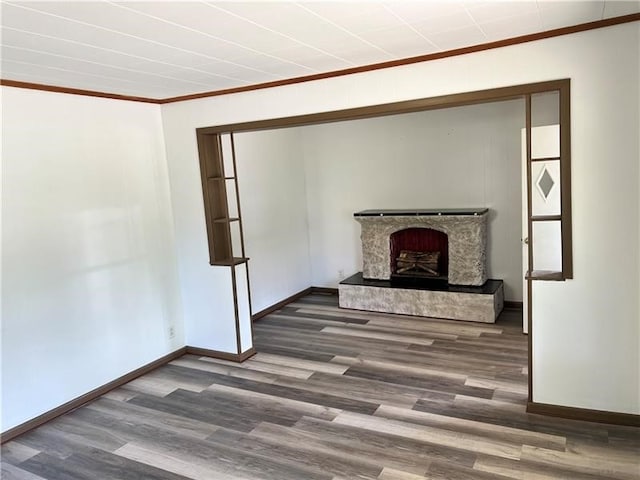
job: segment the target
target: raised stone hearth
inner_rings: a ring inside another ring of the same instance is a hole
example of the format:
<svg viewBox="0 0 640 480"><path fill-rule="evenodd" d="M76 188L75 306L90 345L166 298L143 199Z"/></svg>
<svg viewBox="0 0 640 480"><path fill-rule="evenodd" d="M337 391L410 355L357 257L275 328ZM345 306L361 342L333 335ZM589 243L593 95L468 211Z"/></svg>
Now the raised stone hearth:
<svg viewBox="0 0 640 480"><path fill-rule="evenodd" d="M367 210L353 214L362 227L363 271L339 283L339 307L361 310L482 322L493 323L503 308L503 282L499 280L488 280L486 266L488 208L478 209L411 210ZM436 279L425 278L423 271L415 272L423 277L413 282L403 279L400 284L397 279L405 269L399 269L397 264L406 265L406 258L423 258L435 252L446 261ZM405 249L400 247L401 254L399 259L394 237L399 232L406 233L404 242L420 246ZM439 234L440 240L434 240Z"/></svg>
<svg viewBox="0 0 640 480"><path fill-rule="evenodd" d="M483 286L477 287L445 286L428 288L392 285L388 280L365 280L360 272L348 278L339 284L339 304L341 308L449 319L493 323L503 308L503 282L499 280L488 280Z"/></svg>

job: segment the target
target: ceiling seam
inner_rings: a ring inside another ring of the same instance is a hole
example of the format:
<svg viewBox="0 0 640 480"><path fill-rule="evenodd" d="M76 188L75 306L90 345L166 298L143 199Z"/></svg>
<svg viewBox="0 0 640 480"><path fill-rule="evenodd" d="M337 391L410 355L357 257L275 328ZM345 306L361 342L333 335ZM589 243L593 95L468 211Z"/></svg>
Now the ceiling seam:
<svg viewBox="0 0 640 480"><path fill-rule="evenodd" d="M484 30L469 11L466 5L464 6L463 7L465 12L472 22L476 28L480 31L486 41L489 38Z"/></svg>
<svg viewBox="0 0 640 480"><path fill-rule="evenodd" d="M224 38L209 34L200 30L193 28L143 12L134 9L114 2L110 0L103 0L107 3L118 7L153 19L165 23L211 38L249 51L257 54L266 56L275 60L291 64L317 73L317 70L311 67L270 54Z"/></svg>
<svg viewBox="0 0 640 480"><path fill-rule="evenodd" d="M85 47L107 52L161 65L188 70L213 76L246 83L247 81L242 79L225 75L210 72L193 67L175 64L133 54L114 49L106 48L74 40L57 37L12 27L2 26L2 29L11 30L13 31L57 41L69 43ZM56 55L51 53L40 50L33 50L42 53ZM67 57L79 60L81 59L74 57ZM107 64L105 63L101 65L107 65L112 66L112 64Z"/></svg>
<svg viewBox="0 0 640 480"><path fill-rule="evenodd" d="M272 29L252 20L223 8L218 5L214 5L206 1L202 2L209 7L225 12L225 13L249 23L257 27L280 36L301 45L312 49L318 52L349 64L351 65L355 65L353 62L319 48L278 31Z"/></svg>
<svg viewBox="0 0 640 480"><path fill-rule="evenodd" d="M38 14L45 15L104 31L129 38L133 38L140 41L160 46L201 57L211 60L226 63L244 68L268 75L273 77L277 77L277 75L258 69L232 61L204 54L191 50L181 48L146 38L119 31L82 21L43 11L28 7L24 5L2 0L8 5L34 12Z"/></svg>
<svg viewBox="0 0 640 480"><path fill-rule="evenodd" d="M370 42L358 35L345 28L321 15L306 7L300 3L296 2L295 4L299 7L320 19L349 35L370 46L391 57L393 57L393 54L378 46Z"/></svg>
<svg viewBox="0 0 640 480"><path fill-rule="evenodd" d="M388 12L399 20L405 25L425 40L435 48L439 51L442 51L442 48L418 30L401 16L395 12L386 4L382 4L382 7Z"/></svg>
<svg viewBox="0 0 640 480"><path fill-rule="evenodd" d="M126 68L98 62L93 62L89 60L58 54L47 52L9 45L3 45L6 48L25 51L54 57L67 59L79 62L111 68L118 70L122 70L126 72L130 72L150 76L155 76L161 78L172 80L184 83L189 83L197 85L208 86L208 84L189 80L185 80L173 77L145 71ZM76 72L79 74L86 74L86 72L64 69L72 72ZM114 77L106 75L100 75L109 78L120 79L120 77ZM37 65L44 68L52 67L51 65ZM34 65L28 62L19 62Z"/></svg>

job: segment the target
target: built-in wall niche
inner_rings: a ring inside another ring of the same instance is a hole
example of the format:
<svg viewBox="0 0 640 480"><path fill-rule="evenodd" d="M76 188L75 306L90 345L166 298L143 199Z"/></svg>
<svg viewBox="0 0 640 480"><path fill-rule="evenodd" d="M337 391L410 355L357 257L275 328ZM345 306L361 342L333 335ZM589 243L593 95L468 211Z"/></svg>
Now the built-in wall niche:
<svg viewBox="0 0 640 480"><path fill-rule="evenodd" d="M534 279L554 279L561 280L572 278L571 257L570 200L569 192L570 186L568 143L568 133L561 141L561 127L567 129L568 120L561 116L569 114L568 107L562 108L560 90L533 94L527 98L527 127L524 133L527 137L523 143L526 149L526 175L527 209L528 226L524 235L531 247L531 252L527 268L527 277Z"/></svg>
<svg viewBox="0 0 640 480"><path fill-rule="evenodd" d="M250 294L248 268L248 259L245 254L242 223L236 167L234 141L232 133L205 133L198 129L197 137L202 183L204 207L208 238L209 262L211 266L227 268L233 294L236 336L236 350L233 354L240 360L253 353Z"/></svg>
<svg viewBox="0 0 640 480"><path fill-rule="evenodd" d="M210 265L225 266L244 263L248 260L245 256L242 235L242 223L240 214L238 184L235 174L235 158L232 134L204 134L198 133L198 145L202 178L205 213L209 238Z"/></svg>

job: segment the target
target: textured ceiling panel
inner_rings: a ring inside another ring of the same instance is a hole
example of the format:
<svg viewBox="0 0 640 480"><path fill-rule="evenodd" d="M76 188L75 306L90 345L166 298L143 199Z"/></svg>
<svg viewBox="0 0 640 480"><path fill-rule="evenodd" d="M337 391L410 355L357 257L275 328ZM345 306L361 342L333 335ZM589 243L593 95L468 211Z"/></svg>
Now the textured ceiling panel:
<svg viewBox="0 0 640 480"><path fill-rule="evenodd" d="M3 79L106 92L116 94L163 98L238 87L327 72L444 51L612 17L640 12L640 2L634 1L395 1L213 2L147 1L143 2L93 1L52 1L44 2L1 0L1 75Z"/></svg>

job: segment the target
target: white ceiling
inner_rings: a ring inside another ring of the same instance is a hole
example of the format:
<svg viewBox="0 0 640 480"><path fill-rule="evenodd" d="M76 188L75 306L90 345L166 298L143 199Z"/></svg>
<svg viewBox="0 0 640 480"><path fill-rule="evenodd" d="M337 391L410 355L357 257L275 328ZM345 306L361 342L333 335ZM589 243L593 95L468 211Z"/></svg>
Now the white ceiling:
<svg viewBox="0 0 640 480"><path fill-rule="evenodd" d="M432 53L613 17L640 12L640 1L385 1L218 2L142 1L132 2L110 1L1 1L1 77L5 79L151 98L165 98L274 81Z"/></svg>

